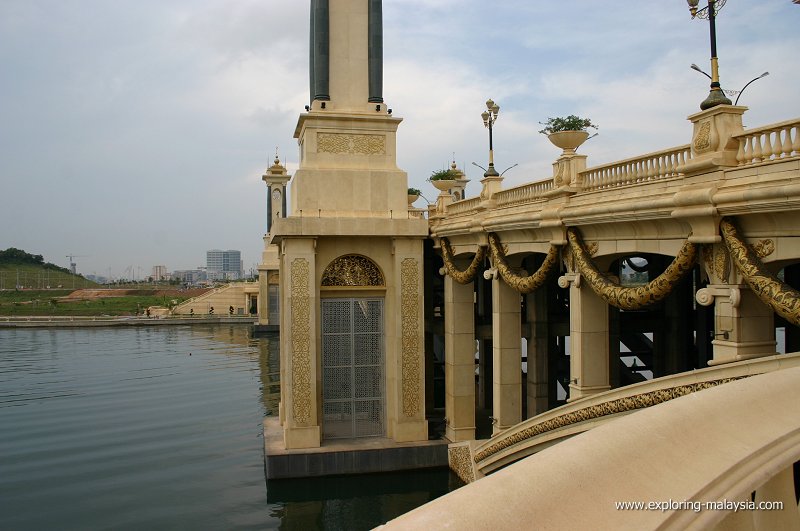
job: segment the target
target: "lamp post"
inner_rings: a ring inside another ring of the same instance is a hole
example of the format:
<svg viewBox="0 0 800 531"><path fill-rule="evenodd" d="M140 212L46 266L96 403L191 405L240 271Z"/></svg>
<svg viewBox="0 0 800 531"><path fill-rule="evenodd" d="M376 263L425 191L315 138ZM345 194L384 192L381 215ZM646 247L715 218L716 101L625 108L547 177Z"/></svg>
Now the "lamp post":
<svg viewBox="0 0 800 531"><path fill-rule="evenodd" d="M760 75L754 78L744 85L744 87L740 90L734 103L734 105L738 104L738 101L740 97L746 88L752 83L757 80L767 76L769 75L769 72L765 72Z"/></svg>
<svg viewBox="0 0 800 531"><path fill-rule="evenodd" d="M487 110L481 114L483 120L484 126L488 128L489 132L489 161L488 168L484 174L484 177L497 177L499 175L494 167L493 156L493 140L492 133L493 125L496 121L500 110L498 105L491 99L486 101Z"/></svg>
<svg viewBox="0 0 800 531"><path fill-rule="evenodd" d="M708 5L704 8L698 10L698 6L699 0L687 0L692 18L708 18L710 30L711 58L711 82L709 95L700 105L701 110L705 110L721 104L731 105L731 101L726 97L720 87L716 43L716 32L715 23L716 15L726 2L726 0L708 0Z"/></svg>

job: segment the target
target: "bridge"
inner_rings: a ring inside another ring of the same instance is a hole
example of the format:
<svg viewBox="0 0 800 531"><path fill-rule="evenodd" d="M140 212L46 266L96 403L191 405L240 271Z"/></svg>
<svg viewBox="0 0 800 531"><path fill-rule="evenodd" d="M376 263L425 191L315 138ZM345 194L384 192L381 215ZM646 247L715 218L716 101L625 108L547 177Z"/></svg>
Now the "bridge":
<svg viewBox="0 0 800 531"><path fill-rule="evenodd" d="M445 435L451 442L450 465L467 482L505 470L512 475L516 462L584 431L620 421L623 416L676 398L712 387L727 387L750 375L782 372L797 364L797 356L776 356L776 352L800 352L800 124L800 118L753 128L741 125L746 107L720 105L688 117L693 127L691 143L589 168L586 156L566 148L553 164L552 177L503 190L503 177L486 173L479 196L454 202L455 187L443 190L428 213L430 233L441 256L445 391ZM480 410L490 411L491 433L480 433Z"/></svg>

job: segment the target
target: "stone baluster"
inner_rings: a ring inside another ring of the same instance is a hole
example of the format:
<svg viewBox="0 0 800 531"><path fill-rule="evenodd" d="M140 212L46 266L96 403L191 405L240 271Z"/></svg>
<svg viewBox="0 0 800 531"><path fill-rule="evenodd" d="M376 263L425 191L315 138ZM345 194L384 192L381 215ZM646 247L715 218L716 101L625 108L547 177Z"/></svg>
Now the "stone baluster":
<svg viewBox="0 0 800 531"><path fill-rule="evenodd" d="M739 145L736 158L739 167L745 165L746 156L745 152L745 148L748 142L748 138L742 138L738 139Z"/></svg>
<svg viewBox="0 0 800 531"><path fill-rule="evenodd" d="M787 127L783 132L784 136L781 148L781 158L785 158L790 156L792 151L791 142L791 127Z"/></svg>
<svg viewBox="0 0 800 531"><path fill-rule="evenodd" d="M774 154L771 139L773 131L768 131L764 133L765 139L763 149L763 161L767 161L771 160Z"/></svg>
<svg viewBox="0 0 800 531"><path fill-rule="evenodd" d="M794 155L800 155L800 126L795 126L794 129L795 134L794 135L794 140L792 144L792 151Z"/></svg>
<svg viewBox="0 0 800 531"><path fill-rule="evenodd" d="M753 152L751 162L754 163L762 162L761 135L761 133L756 133L752 138L753 148Z"/></svg>

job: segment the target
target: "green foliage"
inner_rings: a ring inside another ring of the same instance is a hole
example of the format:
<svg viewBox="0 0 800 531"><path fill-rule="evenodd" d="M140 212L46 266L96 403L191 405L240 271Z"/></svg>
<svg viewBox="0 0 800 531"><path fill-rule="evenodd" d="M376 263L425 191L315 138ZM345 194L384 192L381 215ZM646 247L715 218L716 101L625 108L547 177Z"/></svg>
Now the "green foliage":
<svg viewBox="0 0 800 531"><path fill-rule="evenodd" d="M19 249L11 247L5 250L0 251L0 265L32 265L41 267L47 269L70 273L68 269L56 265L48 262L44 262L43 255L33 255Z"/></svg>
<svg viewBox="0 0 800 531"><path fill-rule="evenodd" d="M442 170L434 171L431 175L428 180L430 181L445 180L454 180L459 178L460 174L456 171L452 169L444 169Z"/></svg>
<svg viewBox="0 0 800 531"><path fill-rule="evenodd" d="M560 117L550 118L545 122L539 122L540 124L546 126L538 132L547 135L557 132L568 131L585 131L590 128L594 129L598 129L597 125L592 124L591 120L587 118L581 118L575 115L570 115L566 117Z"/></svg>
<svg viewBox="0 0 800 531"><path fill-rule="evenodd" d="M421 191L418 189L411 187L409 188L408 189L408 195L421 195Z"/></svg>

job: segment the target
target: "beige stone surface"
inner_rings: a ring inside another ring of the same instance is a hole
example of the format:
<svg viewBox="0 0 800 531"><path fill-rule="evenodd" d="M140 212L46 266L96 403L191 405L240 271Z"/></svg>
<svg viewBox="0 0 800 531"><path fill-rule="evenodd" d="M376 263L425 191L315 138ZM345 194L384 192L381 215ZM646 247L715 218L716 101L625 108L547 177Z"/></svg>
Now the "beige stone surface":
<svg viewBox="0 0 800 531"><path fill-rule="evenodd" d="M800 401L800 368L791 368L732 382L676 399L627 416L549 448L385 524L384 529L710 529L732 513L724 511L662 510L616 510L615 502L709 501L746 499L766 485L766 496L782 496L786 489L773 485L771 480L781 481L781 474L800 457L800 419L795 408ZM797 506L793 503L773 517L793 530L799 527ZM742 511L740 518L754 518L756 513Z"/></svg>

